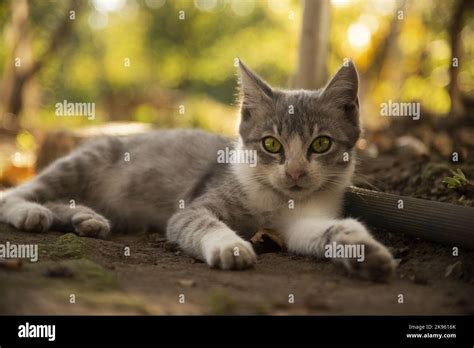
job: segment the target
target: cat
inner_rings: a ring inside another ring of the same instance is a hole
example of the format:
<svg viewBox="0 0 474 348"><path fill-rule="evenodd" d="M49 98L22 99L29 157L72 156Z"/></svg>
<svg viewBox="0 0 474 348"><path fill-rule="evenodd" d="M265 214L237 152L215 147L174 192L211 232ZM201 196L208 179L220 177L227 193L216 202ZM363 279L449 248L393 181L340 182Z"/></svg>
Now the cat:
<svg viewBox="0 0 474 348"><path fill-rule="evenodd" d="M256 264L257 258L248 238L260 228L273 229L281 235L289 252L324 258L330 245L361 246L364 253L363 261L352 256L332 257L334 261L343 264L347 270L361 277L377 281L387 281L394 272L395 262L387 248L373 238L366 227L356 219L340 218L344 189L350 185L355 166L354 147L360 135L358 92L358 74L352 61L343 65L325 87L316 91L275 89L240 61L238 66L240 87L240 114L239 137L236 141L200 130L185 129L159 130L134 136L105 137L87 142L67 156L56 160L30 181L5 192L0 199L0 221L25 231L44 232L48 230L73 231L81 236L107 238L112 231L149 230L165 232L168 240L177 243L184 252L214 267L227 270L248 268ZM244 161L217 161L218 152L225 150L255 153L258 165L250 165Z"/></svg>

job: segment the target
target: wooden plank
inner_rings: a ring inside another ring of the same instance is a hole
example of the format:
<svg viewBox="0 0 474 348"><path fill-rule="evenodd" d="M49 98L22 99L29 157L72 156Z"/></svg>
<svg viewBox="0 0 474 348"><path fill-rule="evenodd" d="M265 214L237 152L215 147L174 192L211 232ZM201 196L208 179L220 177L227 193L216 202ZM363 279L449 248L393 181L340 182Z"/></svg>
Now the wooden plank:
<svg viewBox="0 0 474 348"><path fill-rule="evenodd" d="M400 232L437 242L462 248L474 249L474 208L467 207L410 197L384 193L355 187L350 187L347 191L345 197L345 214L359 219L376 228L382 228L395 233ZM403 204L403 208L399 208L400 200Z"/></svg>

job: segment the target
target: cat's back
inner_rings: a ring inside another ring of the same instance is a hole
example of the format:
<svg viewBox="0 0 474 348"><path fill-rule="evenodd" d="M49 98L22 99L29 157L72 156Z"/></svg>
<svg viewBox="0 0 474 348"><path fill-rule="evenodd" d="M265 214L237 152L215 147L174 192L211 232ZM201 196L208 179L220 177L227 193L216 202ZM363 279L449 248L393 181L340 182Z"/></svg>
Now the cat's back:
<svg viewBox="0 0 474 348"><path fill-rule="evenodd" d="M205 192L207 186L219 181L222 176L228 175L228 165L217 161L217 151L234 146L231 140L219 135L200 130L188 129L171 129L169 130L158 130L138 135L104 139L97 142L107 142L110 161L108 165L101 169L96 175L101 184L95 185L95 190L88 197L91 205L102 211L106 210L110 213L121 211L126 207L131 215L144 217L154 214L160 215L163 222L176 210L182 200L185 205L198 195ZM90 143L89 147L96 147L101 145Z"/></svg>
<svg viewBox="0 0 474 348"><path fill-rule="evenodd" d="M174 163L179 163L181 158L183 164L189 165L198 162L211 160L216 161L216 154L219 149L232 146L231 140L223 136L196 129L161 129L146 133L132 136L128 136L119 138L124 146L124 149L128 149L137 156L145 156L149 161L158 158L163 161L171 161Z"/></svg>

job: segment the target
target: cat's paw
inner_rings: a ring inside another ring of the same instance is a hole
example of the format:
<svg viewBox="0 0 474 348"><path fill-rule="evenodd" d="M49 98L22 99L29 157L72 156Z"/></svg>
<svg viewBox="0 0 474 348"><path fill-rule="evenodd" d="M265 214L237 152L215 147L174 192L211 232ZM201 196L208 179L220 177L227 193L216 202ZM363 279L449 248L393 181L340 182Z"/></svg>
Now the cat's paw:
<svg viewBox="0 0 474 348"><path fill-rule="evenodd" d="M255 264L257 259L254 251L250 243L242 239L236 235L230 235L226 234L222 235L214 234L208 237L204 242L204 254L207 264L212 267L220 268L226 270L249 268Z"/></svg>
<svg viewBox="0 0 474 348"><path fill-rule="evenodd" d="M82 212L75 214L72 218L72 223L74 228L76 232L79 236L92 237L98 238L105 239L109 236L110 232L110 224L107 219L100 215L95 213L87 212Z"/></svg>
<svg viewBox="0 0 474 348"><path fill-rule="evenodd" d="M53 221L53 216L52 212L48 209L36 203L29 202L25 202L20 206L10 215L9 219L12 225L17 229L26 231L31 232L44 232L50 229Z"/></svg>
<svg viewBox="0 0 474 348"><path fill-rule="evenodd" d="M395 272L396 264L394 259L386 247L373 240L371 241L359 241L358 243L364 246L364 258L361 262L354 258L347 259L347 266L350 271L363 278L378 282L386 282L392 277Z"/></svg>
<svg viewBox="0 0 474 348"><path fill-rule="evenodd" d="M395 272L396 267L396 263L393 257L387 248L383 245L375 240L368 232L364 226L355 220L347 219L346 222L338 226L339 230L333 240L338 244L353 247L352 250L358 250L359 254L355 256L343 258L342 262L350 272L355 274L363 278L379 282L385 282L389 280Z"/></svg>

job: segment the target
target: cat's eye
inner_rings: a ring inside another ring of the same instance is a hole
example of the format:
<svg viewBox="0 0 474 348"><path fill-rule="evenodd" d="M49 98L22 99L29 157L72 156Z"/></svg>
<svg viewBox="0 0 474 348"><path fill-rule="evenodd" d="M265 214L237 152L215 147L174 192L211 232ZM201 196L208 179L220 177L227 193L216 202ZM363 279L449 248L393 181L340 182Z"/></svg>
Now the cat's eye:
<svg viewBox="0 0 474 348"><path fill-rule="evenodd" d="M330 137L326 136L320 136L313 140L313 141L311 145L311 148L313 152L318 153L322 153L327 152L330 148L332 144L332 141Z"/></svg>
<svg viewBox="0 0 474 348"><path fill-rule="evenodd" d="M265 150L271 153L277 153L281 151L282 147L281 143L275 138L270 136L266 137L261 141Z"/></svg>

